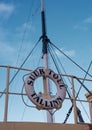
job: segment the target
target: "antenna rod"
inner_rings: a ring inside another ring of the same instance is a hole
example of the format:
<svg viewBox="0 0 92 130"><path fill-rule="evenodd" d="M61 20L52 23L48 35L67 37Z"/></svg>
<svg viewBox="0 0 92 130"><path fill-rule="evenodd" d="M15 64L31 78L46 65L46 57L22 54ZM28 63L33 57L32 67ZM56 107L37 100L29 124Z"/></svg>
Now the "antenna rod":
<svg viewBox="0 0 92 130"><path fill-rule="evenodd" d="M41 12L42 26L42 38L43 46L43 50L42 48L43 55L46 54L47 54L47 46L48 40L46 34L46 30L45 17L44 5L44 1L42 0L41 1Z"/></svg>

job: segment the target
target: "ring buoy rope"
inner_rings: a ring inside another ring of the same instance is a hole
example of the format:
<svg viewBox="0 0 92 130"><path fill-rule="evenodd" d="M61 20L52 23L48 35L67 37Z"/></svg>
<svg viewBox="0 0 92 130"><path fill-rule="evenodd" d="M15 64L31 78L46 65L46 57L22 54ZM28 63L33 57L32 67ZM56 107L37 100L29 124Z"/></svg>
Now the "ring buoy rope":
<svg viewBox="0 0 92 130"><path fill-rule="evenodd" d="M50 69L38 68L37 69L30 73L26 78L24 82L25 90L30 100L36 105L38 109L46 109L48 110L53 109L57 109L61 108L63 100L64 100L66 93L66 87L63 81L60 76ZM55 96L50 99L47 99L41 96L38 96L40 95L36 93L34 88L34 84L35 80L39 77L44 77L49 78L55 83L57 90L57 92Z"/></svg>

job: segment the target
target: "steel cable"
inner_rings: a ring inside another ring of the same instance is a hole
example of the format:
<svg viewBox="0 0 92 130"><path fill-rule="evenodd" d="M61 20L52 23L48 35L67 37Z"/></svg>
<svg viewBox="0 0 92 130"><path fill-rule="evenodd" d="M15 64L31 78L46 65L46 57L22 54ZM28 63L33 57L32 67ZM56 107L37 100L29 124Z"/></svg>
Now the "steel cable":
<svg viewBox="0 0 92 130"><path fill-rule="evenodd" d="M33 48L25 59L19 68L21 68L23 67L23 66L26 62L36 47L41 39L41 36ZM17 71L12 78L9 83L9 86L11 84L19 72L21 70L19 69ZM6 91L6 87L3 91L4 93ZM3 92L0 96L0 99L3 95Z"/></svg>
<svg viewBox="0 0 92 130"><path fill-rule="evenodd" d="M66 57L73 63L78 67L84 72L86 73L88 72L79 65L72 59L61 50L49 40L49 43L52 45L60 52ZM88 73L88 74L92 79L92 75Z"/></svg>

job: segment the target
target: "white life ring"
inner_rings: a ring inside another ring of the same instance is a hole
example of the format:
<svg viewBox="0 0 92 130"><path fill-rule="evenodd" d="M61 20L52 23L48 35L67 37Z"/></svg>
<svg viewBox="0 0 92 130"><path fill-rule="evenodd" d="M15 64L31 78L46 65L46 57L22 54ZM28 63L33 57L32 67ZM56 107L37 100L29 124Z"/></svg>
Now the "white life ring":
<svg viewBox="0 0 92 130"><path fill-rule="evenodd" d="M57 109L61 108L63 100L64 100L66 93L66 87L63 81L60 76L50 69L38 68L37 69L30 73L26 78L24 82L25 89L28 96L31 101L36 105L38 109L45 109L49 110L55 108L53 109ZM34 82L38 77L42 77L44 76L50 78L56 85L57 89L57 93L54 98L53 96L51 99L47 99L40 96L36 94L35 90L34 89Z"/></svg>

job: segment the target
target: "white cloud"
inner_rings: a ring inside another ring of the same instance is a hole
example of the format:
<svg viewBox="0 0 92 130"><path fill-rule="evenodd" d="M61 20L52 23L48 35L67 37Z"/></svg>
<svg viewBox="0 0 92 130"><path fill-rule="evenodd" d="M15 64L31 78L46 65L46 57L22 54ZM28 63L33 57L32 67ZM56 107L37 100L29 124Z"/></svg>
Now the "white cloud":
<svg viewBox="0 0 92 130"><path fill-rule="evenodd" d="M92 22L92 16L90 16L90 17L83 20L78 24L77 23L74 27L74 29L77 29L87 31L89 28L89 26Z"/></svg>
<svg viewBox="0 0 92 130"><path fill-rule="evenodd" d="M14 52L14 48L13 48L7 44L3 43L1 44L0 42L0 50L1 54L4 53L10 53Z"/></svg>
<svg viewBox="0 0 92 130"><path fill-rule="evenodd" d="M3 64L5 63L9 63L14 62L14 59L16 58L14 58L16 54L16 50L7 43L6 43L0 41L0 58Z"/></svg>
<svg viewBox="0 0 92 130"><path fill-rule="evenodd" d="M75 51L74 50L69 50L69 51L62 49L61 50L63 53L62 53L56 50L56 53L58 56L62 56L63 58L64 54L66 54L67 56L69 56L69 57L74 57L75 56ZM63 54L63 53L65 53Z"/></svg>
<svg viewBox="0 0 92 130"><path fill-rule="evenodd" d="M32 26L31 22L27 22L29 23L25 23L22 25L24 29L25 28L31 29L32 27Z"/></svg>
<svg viewBox="0 0 92 130"><path fill-rule="evenodd" d="M75 29L87 31L88 29L89 28L85 25L79 24L81 25L75 25L74 28Z"/></svg>
<svg viewBox="0 0 92 130"><path fill-rule="evenodd" d="M25 31L25 30L29 31L27 30L31 31L29 30L34 31L35 29L31 22L27 22L25 23L24 23L19 27L16 28L16 31L21 32Z"/></svg>
<svg viewBox="0 0 92 130"><path fill-rule="evenodd" d="M34 33L35 32L35 28L32 24L31 22L28 22L24 23L20 26L15 28L17 29L14 31L16 31L16 35L14 35L18 38L16 39L27 39L27 42L30 38L30 33Z"/></svg>
<svg viewBox="0 0 92 130"><path fill-rule="evenodd" d="M7 18L12 14L14 10L14 6L12 5L1 3L0 4L0 17Z"/></svg>
<svg viewBox="0 0 92 130"><path fill-rule="evenodd" d="M89 23L87 24L92 23L92 16L88 18L87 18L82 22L87 23Z"/></svg>

